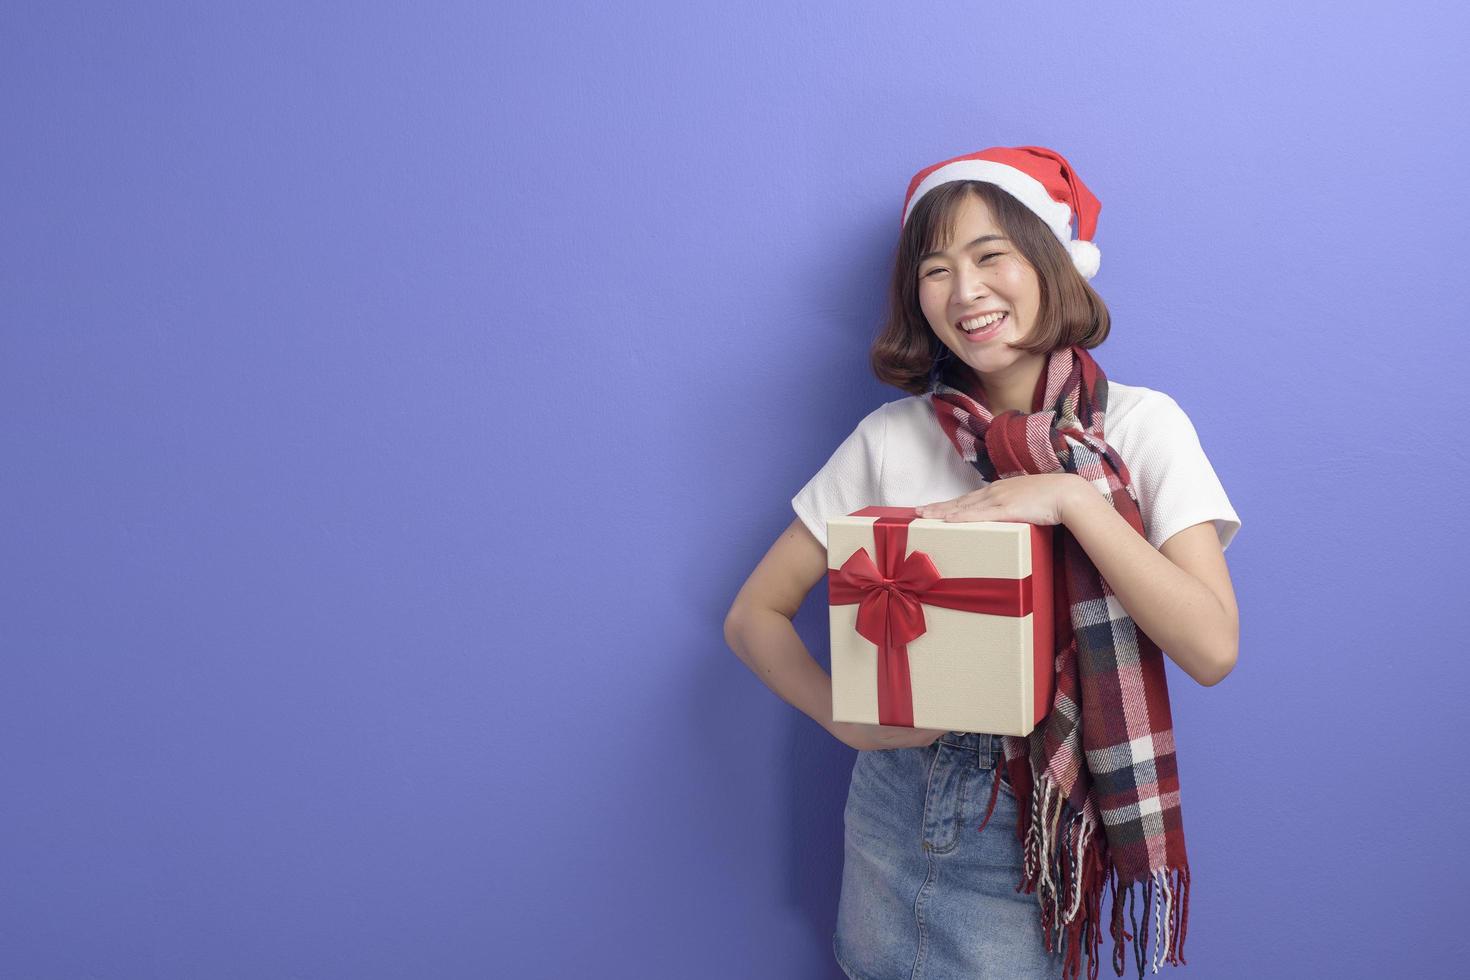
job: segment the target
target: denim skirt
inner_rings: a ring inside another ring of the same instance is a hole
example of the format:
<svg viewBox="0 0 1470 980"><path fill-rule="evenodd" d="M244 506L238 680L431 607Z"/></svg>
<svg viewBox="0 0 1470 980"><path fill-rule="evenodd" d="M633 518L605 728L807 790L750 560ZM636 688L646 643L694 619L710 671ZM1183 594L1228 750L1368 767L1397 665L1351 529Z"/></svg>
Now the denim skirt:
<svg viewBox="0 0 1470 980"><path fill-rule="evenodd" d="M853 980L1048 980L1061 976L1062 954L1046 952L1036 895L1016 892L1023 868L1022 849L1015 832L1019 804L1008 781L1002 780L993 814L983 831L977 832L1000 771L1002 736L952 732L926 747L858 752L844 813L844 861L833 952L840 967Z"/></svg>

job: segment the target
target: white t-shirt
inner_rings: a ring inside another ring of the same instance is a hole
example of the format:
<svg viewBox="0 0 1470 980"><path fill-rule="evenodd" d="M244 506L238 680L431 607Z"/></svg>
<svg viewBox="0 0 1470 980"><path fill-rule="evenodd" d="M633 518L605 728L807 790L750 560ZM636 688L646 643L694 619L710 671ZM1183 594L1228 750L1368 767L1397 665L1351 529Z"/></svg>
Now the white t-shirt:
<svg viewBox="0 0 1470 980"><path fill-rule="evenodd" d="M910 396L883 404L866 416L792 500L793 510L823 546L827 545L825 520L869 506L914 507L953 498L987 485L976 468L962 459L940 427L929 398ZM1181 529L1212 520L1224 550L1242 524L1201 445L1191 420L1171 396L1157 390L1110 381L1104 437L1127 465L1137 494L1147 539L1156 549Z"/></svg>

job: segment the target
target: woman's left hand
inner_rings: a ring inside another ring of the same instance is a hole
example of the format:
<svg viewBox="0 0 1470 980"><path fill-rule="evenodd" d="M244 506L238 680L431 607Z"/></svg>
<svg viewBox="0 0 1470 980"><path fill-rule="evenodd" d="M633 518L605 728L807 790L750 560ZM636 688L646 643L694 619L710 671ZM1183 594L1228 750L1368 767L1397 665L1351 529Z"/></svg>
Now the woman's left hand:
<svg viewBox="0 0 1470 980"><path fill-rule="evenodd" d="M1039 525L1056 525L1064 522L1064 515L1069 502L1086 482L1081 476L1069 473L1055 473L1016 476L998 480L979 489L950 500L928 504L917 508L919 517L957 522L988 521L1023 522Z"/></svg>

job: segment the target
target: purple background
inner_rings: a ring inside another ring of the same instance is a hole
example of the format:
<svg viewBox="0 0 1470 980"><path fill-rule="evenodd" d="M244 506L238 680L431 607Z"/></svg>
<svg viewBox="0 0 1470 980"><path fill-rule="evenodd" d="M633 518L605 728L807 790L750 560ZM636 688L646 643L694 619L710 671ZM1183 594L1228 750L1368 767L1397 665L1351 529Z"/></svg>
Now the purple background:
<svg viewBox="0 0 1470 980"><path fill-rule="evenodd" d="M1220 687L1200 688L1170 665L1193 875L1188 977L1431 976L1464 962L1465 836L1463 551L1465 325L1466 133L1449 106L1465 89L1463 4L1283 5L848 3L795 5L179 4L7 3L0 18L0 603L0 975L26 978L829 977L850 751L770 693L724 646L720 622L738 586L793 515L787 501L867 411L898 396L866 372L907 178L923 164L988 145L1044 144L1066 153L1101 200L1099 288L1114 312L1113 335L1095 354L1114 379L1168 391L1188 410L1245 526L1229 555L1243 616L1239 667ZM826 660L825 586L796 621L811 650Z"/></svg>

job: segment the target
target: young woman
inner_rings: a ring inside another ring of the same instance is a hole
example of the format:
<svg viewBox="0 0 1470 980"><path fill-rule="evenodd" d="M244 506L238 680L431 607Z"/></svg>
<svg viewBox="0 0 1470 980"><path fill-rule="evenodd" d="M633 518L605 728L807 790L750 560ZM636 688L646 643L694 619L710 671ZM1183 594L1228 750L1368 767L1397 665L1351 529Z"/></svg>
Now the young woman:
<svg viewBox="0 0 1470 980"><path fill-rule="evenodd" d="M1103 342L1111 325L1106 307L1087 281L1098 269L1098 250L1091 240L1100 204L1059 154L1042 147L996 147L925 167L909 182L886 322L871 351L877 377L908 394L869 413L792 501L796 516L741 588L725 621L727 643L773 691L857 751L845 812L845 863L833 946L838 963L853 980L1078 977L1084 955L1095 978L1103 928L1113 937L1113 970L1121 977L1128 939L1138 970L1182 961L1189 879L1163 652L1200 685L1215 685L1234 667L1239 616L1223 552L1241 525L1186 413L1162 390L1111 382L1088 352ZM1010 521L1056 526L1057 619L1056 692L1049 714L1028 738L833 722L830 678L805 649L790 620L829 568L825 521L871 505L917 507L920 519ZM1100 903L1110 887L1112 915L1104 923Z"/></svg>

